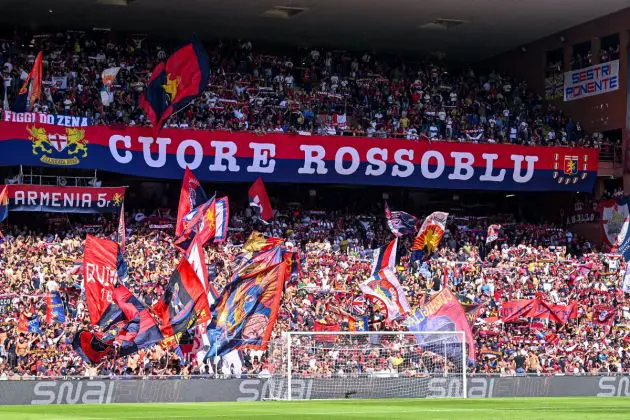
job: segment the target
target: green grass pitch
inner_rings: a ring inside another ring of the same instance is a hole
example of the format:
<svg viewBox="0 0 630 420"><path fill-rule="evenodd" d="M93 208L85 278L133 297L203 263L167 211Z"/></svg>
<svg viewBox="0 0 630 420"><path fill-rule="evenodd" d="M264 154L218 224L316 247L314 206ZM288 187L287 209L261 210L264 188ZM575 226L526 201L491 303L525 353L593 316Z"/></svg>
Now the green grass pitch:
<svg viewBox="0 0 630 420"><path fill-rule="evenodd" d="M538 398L480 399L420 399L319 401L234 403L131 404L91 405L19 406L0 406L0 420L86 419L275 419L388 419L507 420L535 420L542 419L565 420L599 419L610 420L630 420L630 398Z"/></svg>

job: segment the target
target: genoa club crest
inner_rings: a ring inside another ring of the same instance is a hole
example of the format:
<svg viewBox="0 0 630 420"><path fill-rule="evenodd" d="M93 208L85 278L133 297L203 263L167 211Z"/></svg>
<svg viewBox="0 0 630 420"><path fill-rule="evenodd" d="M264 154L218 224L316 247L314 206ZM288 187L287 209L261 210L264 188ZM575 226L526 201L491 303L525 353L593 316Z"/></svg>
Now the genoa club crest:
<svg viewBox="0 0 630 420"><path fill-rule="evenodd" d="M571 184L575 184L587 177L588 173L588 155L577 156L577 155L561 155L555 152L554 157L554 168L553 177L558 184L563 184L567 185Z"/></svg>

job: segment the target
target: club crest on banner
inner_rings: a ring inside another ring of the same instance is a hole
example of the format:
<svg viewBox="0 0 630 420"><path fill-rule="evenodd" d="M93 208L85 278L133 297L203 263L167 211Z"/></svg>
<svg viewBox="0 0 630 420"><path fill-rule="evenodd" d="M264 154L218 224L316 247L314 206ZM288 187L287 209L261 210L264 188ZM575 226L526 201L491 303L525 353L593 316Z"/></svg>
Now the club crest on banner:
<svg viewBox="0 0 630 420"><path fill-rule="evenodd" d="M85 130L76 128L66 128L61 133L59 128L54 128L55 132L47 132L45 128L34 126L27 126L26 129L29 134L29 138L32 142L32 153L40 157L40 161L47 164L61 166L69 166L79 164L81 158L86 158L88 153L87 150L88 141L85 137Z"/></svg>
<svg viewBox="0 0 630 420"><path fill-rule="evenodd" d="M567 185L571 184L575 184L586 179L588 172L588 156L564 155L561 162L561 155L555 152L554 157L554 166L553 177L558 184L563 184ZM560 171L560 167L562 164L562 171Z"/></svg>
<svg viewBox="0 0 630 420"><path fill-rule="evenodd" d="M618 201L613 204L602 208L602 227L606 239L610 245L620 245L620 243L626 236L628 229L628 225L630 221L630 213L627 201L621 204Z"/></svg>

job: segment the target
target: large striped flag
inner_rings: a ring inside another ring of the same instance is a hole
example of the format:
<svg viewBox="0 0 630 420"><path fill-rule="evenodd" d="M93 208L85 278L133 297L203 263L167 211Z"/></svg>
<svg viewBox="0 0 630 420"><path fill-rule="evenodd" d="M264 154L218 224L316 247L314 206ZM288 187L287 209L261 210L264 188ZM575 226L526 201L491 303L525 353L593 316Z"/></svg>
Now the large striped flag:
<svg viewBox="0 0 630 420"><path fill-rule="evenodd" d="M396 238L387 245L378 248L373 250L373 256L372 267L370 275L372 276L377 273L383 269L388 268L392 269L395 267L397 250L398 238Z"/></svg>

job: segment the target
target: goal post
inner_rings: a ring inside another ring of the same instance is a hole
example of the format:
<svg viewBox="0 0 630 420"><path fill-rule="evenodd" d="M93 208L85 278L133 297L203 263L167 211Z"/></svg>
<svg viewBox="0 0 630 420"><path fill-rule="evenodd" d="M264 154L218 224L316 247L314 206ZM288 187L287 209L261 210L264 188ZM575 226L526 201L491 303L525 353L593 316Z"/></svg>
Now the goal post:
<svg viewBox="0 0 630 420"><path fill-rule="evenodd" d="M268 352L270 372L265 398L280 400L325 399L406 398L421 398L444 397L467 398L466 367L467 354L465 331L410 332L321 332L284 332L282 338L270 343Z"/></svg>

